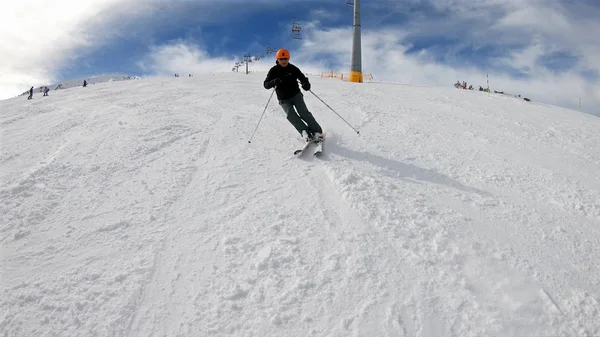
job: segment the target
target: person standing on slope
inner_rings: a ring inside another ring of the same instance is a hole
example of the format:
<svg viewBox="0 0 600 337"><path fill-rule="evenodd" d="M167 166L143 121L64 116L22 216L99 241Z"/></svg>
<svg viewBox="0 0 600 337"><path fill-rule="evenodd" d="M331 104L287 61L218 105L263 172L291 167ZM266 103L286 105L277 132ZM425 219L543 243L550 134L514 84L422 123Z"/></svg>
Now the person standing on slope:
<svg viewBox="0 0 600 337"><path fill-rule="evenodd" d="M309 91L311 87L307 77L294 65L289 62L290 55L288 50L284 49L279 49L276 54L276 65L270 69L264 82L265 89L275 88L280 105L287 115L287 119L296 129L306 141L317 141L322 139L322 129L306 106L301 92L298 85L299 79L305 91Z"/></svg>

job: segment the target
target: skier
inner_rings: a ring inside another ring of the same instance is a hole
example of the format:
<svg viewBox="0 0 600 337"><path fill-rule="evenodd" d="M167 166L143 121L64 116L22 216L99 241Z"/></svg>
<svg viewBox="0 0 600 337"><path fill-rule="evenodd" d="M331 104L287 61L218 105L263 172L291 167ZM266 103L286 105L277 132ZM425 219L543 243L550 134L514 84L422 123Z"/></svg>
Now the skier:
<svg viewBox="0 0 600 337"><path fill-rule="evenodd" d="M267 89L275 88L280 105L287 115L287 120L291 123L307 142L323 140L322 129L306 106L297 81L300 80L302 87L305 91L309 91L311 86L306 76L294 65L289 62L290 54L288 50L284 49L279 49L276 53L276 65L271 68L268 73L264 82L264 88Z"/></svg>
<svg viewBox="0 0 600 337"><path fill-rule="evenodd" d="M33 86L29 89L29 93L28 100L29 100L33 98L33 88L34 90Z"/></svg>
<svg viewBox="0 0 600 337"><path fill-rule="evenodd" d="M88 81L84 80L83 85L83 87L87 87L87 82Z"/></svg>

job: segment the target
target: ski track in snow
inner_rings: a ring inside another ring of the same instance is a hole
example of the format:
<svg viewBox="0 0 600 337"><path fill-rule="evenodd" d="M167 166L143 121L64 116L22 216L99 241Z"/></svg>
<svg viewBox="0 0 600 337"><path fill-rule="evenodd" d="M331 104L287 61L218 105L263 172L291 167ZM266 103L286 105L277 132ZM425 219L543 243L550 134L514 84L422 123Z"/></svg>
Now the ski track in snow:
<svg viewBox="0 0 600 337"><path fill-rule="evenodd" d="M270 94L262 88L263 74L218 74L190 78L125 81L52 92L52 97L0 101L2 133L0 208L0 273L0 336L60 335L113 336L587 336L600 335L600 238L599 119L569 111L476 92L370 83L357 86L348 83L313 79L313 90L362 132L359 137L312 95L304 95L308 106L327 132L323 158L291 155L301 141L273 99L251 145L247 141Z"/></svg>

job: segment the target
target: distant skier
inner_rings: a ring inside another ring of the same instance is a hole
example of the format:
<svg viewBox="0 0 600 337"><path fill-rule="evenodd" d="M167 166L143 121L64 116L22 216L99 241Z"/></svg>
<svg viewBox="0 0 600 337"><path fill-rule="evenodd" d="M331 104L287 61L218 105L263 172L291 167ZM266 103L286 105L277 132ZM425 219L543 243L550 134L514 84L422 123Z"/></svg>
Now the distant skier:
<svg viewBox="0 0 600 337"><path fill-rule="evenodd" d="M264 82L264 88L267 89L275 88L280 105L287 115L287 120L291 123L307 142L322 139L322 129L306 106L301 92L298 85L299 79L305 92L312 89L308 79L295 65L289 63L290 54L288 50L284 49L279 49L276 54L276 65L271 68L268 73Z"/></svg>
<svg viewBox="0 0 600 337"><path fill-rule="evenodd" d="M87 86L87 82L84 78L83 85L83 87L86 87Z"/></svg>
<svg viewBox="0 0 600 337"><path fill-rule="evenodd" d="M45 86L43 91L44 95L42 96L48 96L49 88L46 86Z"/></svg>
<svg viewBox="0 0 600 337"><path fill-rule="evenodd" d="M29 100L33 98L33 90L34 90L33 86L29 89L29 93L28 100Z"/></svg>

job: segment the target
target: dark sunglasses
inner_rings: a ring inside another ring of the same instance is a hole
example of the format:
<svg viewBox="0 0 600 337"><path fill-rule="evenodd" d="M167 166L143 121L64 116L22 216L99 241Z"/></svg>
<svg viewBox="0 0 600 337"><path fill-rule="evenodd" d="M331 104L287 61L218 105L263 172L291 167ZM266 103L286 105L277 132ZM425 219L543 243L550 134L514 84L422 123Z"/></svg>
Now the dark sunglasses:
<svg viewBox="0 0 600 337"><path fill-rule="evenodd" d="M286 61L290 60L287 58L279 58L278 60Z"/></svg>

